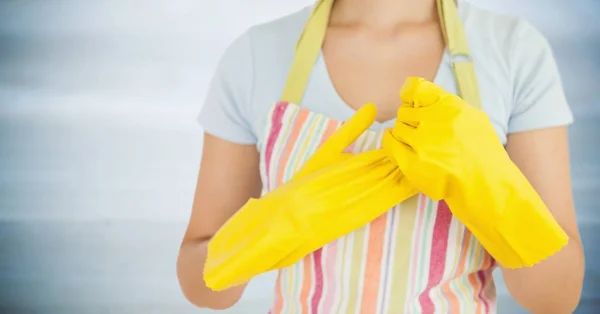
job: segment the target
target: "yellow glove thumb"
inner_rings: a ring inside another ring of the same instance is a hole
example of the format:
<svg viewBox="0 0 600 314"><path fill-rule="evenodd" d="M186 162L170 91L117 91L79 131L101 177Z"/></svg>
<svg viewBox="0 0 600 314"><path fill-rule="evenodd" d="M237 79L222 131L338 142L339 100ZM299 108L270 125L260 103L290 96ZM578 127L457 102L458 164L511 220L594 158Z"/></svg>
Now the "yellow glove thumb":
<svg viewBox="0 0 600 314"><path fill-rule="evenodd" d="M377 111L375 104L369 103L360 108L356 113L328 138L321 147L317 149L315 153L311 156L294 176L292 180L298 179L308 174L312 173L330 165L334 164L349 157L349 154L344 154L343 151L354 142L375 122Z"/></svg>

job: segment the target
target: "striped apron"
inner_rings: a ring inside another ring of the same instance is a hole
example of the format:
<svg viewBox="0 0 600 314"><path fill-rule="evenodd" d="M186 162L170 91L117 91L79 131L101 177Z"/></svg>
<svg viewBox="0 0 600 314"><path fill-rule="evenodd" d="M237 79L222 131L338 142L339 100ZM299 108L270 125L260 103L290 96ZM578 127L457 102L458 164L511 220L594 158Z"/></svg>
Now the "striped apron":
<svg viewBox="0 0 600 314"><path fill-rule="evenodd" d="M496 313L495 287L491 276L496 263L466 228L452 216L445 202L436 202L421 194L396 206L366 226L321 248L294 265L280 270L276 282L275 301L270 313L370 314L374 313L409 314L457 313L462 314ZM271 107L261 150L261 174L265 190L270 191L288 180L316 150L342 123L303 108L300 104L307 82L323 41L333 0L321 0L316 6L299 41L282 100ZM463 30L453 1L438 0L438 7L448 50L452 58L458 88L461 95L473 105L479 106L479 94ZM376 149L381 145L382 132L366 131L347 151L355 153Z"/></svg>

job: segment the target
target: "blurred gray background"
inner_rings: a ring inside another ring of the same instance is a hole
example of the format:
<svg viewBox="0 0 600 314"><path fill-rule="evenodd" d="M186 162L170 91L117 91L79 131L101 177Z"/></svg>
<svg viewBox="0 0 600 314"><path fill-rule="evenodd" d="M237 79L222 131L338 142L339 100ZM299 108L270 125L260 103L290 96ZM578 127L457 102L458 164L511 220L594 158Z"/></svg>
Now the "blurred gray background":
<svg viewBox="0 0 600 314"><path fill-rule="evenodd" d="M189 306L179 291L175 275L175 260L179 243L189 214L201 150L201 130L195 123L209 80L221 54L232 39L252 24L265 21L308 5L313 1L237 0L203 1L187 0L0 0L0 314L95 314L212 313ZM525 17L539 27L548 37L553 45L576 121L571 130L574 188L580 224L588 262L583 303L577 313L600 313L600 213L596 210L600 202L600 72L600 1L514 0L492 1L471 1L485 7ZM227 313L265 314L271 300L273 273L254 280L240 305ZM505 314L521 313L499 281L500 312Z"/></svg>

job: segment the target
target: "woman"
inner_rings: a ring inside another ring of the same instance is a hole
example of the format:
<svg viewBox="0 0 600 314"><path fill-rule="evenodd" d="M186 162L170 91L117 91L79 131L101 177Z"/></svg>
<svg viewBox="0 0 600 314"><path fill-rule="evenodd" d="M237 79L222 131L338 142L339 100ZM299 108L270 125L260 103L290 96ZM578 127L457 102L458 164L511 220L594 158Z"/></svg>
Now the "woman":
<svg viewBox="0 0 600 314"><path fill-rule="evenodd" d="M521 20L492 13L461 2L456 10L437 10L448 7L448 1L420 0L321 0L318 5L331 7L321 53L315 53L316 60L304 80L294 80L286 76L298 56L294 51L307 20L316 25L308 8L275 21L253 27L230 46L220 62L199 120L206 132L201 167L191 219L180 250L178 273L183 292L191 302L201 307L223 309L233 306L244 292L244 286L217 293L207 289L202 279L207 243L224 222L250 198L256 198L289 179L292 174L341 121L346 121L363 103L372 102L378 106L378 122L352 146L353 153L377 148L382 130L392 126L399 106L398 91L408 76L423 77L452 92L464 94L466 88L460 78L461 64L474 65L479 90L468 92L477 96L511 158L529 180L569 237L569 243L559 253L531 268L512 270L497 264L464 226L449 214L448 208L422 195L400 204L365 227L335 241L280 272L277 280L273 313L495 313L496 309L492 271L499 265L511 295L525 308L535 313L571 313L578 303L582 286L584 259L572 201L566 126L572 122L572 116L564 96L558 72L546 39L530 25ZM455 17L463 23L470 52L450 55L446 47L461 41L462 27L445 25ZM301 93L273 106L290 86L301 86Z"/></svg>

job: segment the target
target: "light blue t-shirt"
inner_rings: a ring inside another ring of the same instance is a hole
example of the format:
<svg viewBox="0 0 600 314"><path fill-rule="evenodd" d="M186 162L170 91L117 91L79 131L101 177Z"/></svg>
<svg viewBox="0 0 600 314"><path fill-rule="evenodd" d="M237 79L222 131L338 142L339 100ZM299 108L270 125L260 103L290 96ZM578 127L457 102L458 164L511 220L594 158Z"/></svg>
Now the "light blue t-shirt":
<svg viewBox="0 0 600 314"><path fill-rule="evenodd" d="M490 118L502 142L506 144L507 134L569 124L573 121L572 113L566 101L557 67L547 40L530 24L520 19L483 10L465 2L459 4L459 13L464 24L477 75L482 101L482 106ZM255 26L234 41L226 51L220 61L198 120L206 132L232 142L244 144L255 144L260 148L269 109L280 99L289 69L293 59L296 42L312 9L307 8L271 22ZM301 105L309 110L322 113L335 120L346 121L354 112L336 92L321 55L315 65ZM434 82L451 92L456 93L456 84L449 57L446 53L443 59ZM392 126L393 121L373 124L373 129Z"/></svg>

